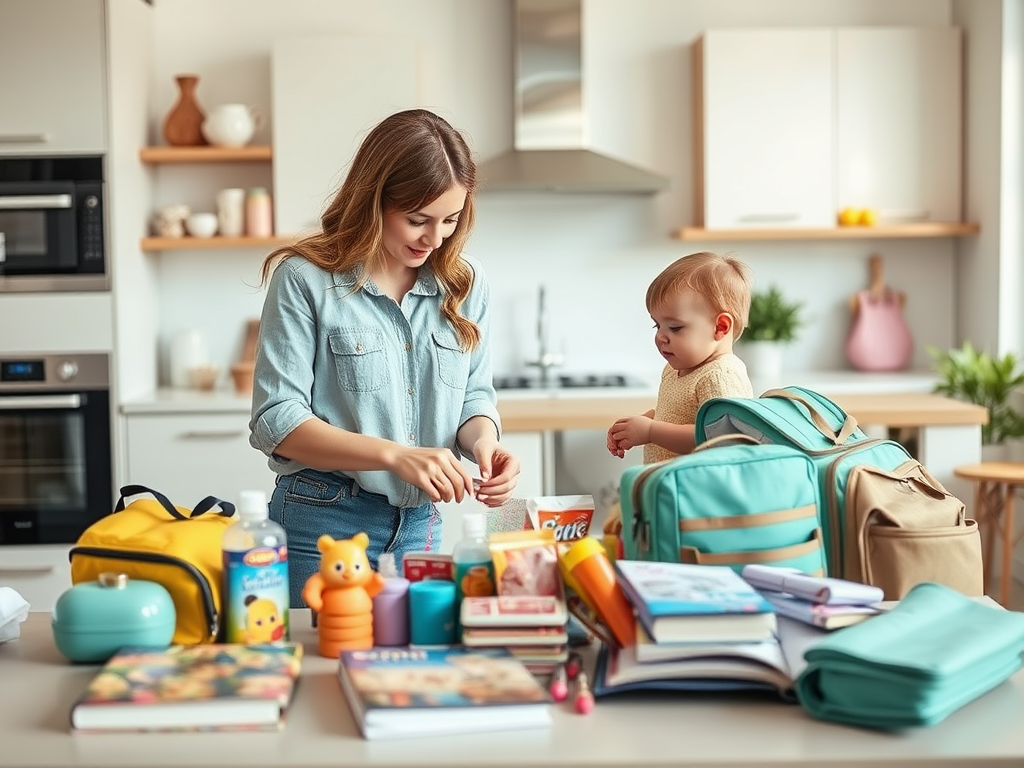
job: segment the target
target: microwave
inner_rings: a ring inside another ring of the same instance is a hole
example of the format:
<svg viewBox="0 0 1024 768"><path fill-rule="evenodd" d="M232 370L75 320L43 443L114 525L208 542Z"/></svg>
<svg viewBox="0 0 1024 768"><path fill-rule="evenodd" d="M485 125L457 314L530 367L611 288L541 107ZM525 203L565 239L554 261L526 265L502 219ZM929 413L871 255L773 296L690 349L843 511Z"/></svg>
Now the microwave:
<svg viewBox="0 0 1024 768"><path fill-rule="evenodd" d="M103 161L101 156L81 157L32 157L0 158L0 291L61 291L109 290L106 249Z"/></svg>

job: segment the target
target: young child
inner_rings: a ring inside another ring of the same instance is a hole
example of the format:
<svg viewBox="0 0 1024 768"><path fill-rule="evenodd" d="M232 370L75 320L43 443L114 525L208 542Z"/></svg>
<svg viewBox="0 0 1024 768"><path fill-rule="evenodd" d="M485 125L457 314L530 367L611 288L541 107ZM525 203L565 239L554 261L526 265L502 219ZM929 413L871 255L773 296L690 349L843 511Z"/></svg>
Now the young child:
<svg viewBox="0 0 1024 768"><path fill-rule="evenodd" d="M695 446L695 418L701 403L713 397L753 397L752 387L744 364L733 352L733 344L741 335L748 318L751 293L750 269L737 259L708 252L698 252L678 259L659 274L647 289L646 306L655 324L655 344L667 363L662 375L655 409L642 414L619 418L607 431L607 447L610 453L621 458L633 447L644 446L644 463L653 463L691 452ZM621 530L620 514L616 506L603 524L606 533L619 534Z"/></svg>

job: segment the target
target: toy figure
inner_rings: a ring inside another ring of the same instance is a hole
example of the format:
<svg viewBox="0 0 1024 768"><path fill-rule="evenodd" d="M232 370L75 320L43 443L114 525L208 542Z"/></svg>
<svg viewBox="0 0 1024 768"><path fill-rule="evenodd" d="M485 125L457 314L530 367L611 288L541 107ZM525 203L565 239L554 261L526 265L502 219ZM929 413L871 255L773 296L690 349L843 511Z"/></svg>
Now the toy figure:
<svg viewBox="0 0 1024 768"><path fill-rule="evenodd" d="M246 616L245 643L250 644L272 643L283 640L285 630L280 611L274 601L266 598L257 598L254 594L245 596Z"/></svg>
<svg viewBox="0 0 1024 768"><path fill-rule="evenodd" d="M321 553L320 570L306 581L302 594L303 599L310 608L318 612L317 623L320 655L337 659L341 650L370 649L374 643L372 623L372 600L384 587L384 578L371 569L366 553L369 540L367 534L360 532L350 539L335 540L329 535L319 536L316 546Z"/></svg>

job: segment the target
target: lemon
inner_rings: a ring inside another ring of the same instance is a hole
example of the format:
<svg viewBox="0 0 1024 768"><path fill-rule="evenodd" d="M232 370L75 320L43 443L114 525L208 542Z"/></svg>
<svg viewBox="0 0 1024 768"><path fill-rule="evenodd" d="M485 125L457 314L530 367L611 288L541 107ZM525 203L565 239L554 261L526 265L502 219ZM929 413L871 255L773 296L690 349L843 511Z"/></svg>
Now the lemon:
<svg viewBox="0 0 1024 768"><path fill-rule="evenodd" d="M877 213L874 209L866 208L860 211L859 220L859 225L870 226L875 225L877 220Z"/></svg>
<svg viewBox="0 0 1024 768"><path fill-rule="evenodd" d="M838 221L841 226L853 226L858 224L861 220L862 213L859 209L848 207L842 209L838 215Z"/></svg>

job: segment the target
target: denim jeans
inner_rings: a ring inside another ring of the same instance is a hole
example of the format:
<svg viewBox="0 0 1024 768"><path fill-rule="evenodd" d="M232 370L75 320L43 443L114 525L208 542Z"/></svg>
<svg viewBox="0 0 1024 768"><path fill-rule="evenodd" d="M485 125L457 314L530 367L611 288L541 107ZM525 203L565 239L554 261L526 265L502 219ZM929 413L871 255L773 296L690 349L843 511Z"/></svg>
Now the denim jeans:
<svg viewBox="0 0 1024 768"><path fill-rule="evenodd" d="M402 557L405 552L436 550L441 542L435 540L435 529L440 534L439 514L432 503L409 508L398 508L391 505L385 496L368 492L358 488L353 481L339 474L306 469L294 474L279 476L269 506L270 518L285 528L287 537L291 608L305 607L301 592L308 578L319 571L320 554L316 541L323 533L338 539L350 538L362 531L370 537L367 552L371 567L376 570L378 566L378 556L383 552L393 552L400 574Z"/></svg>

